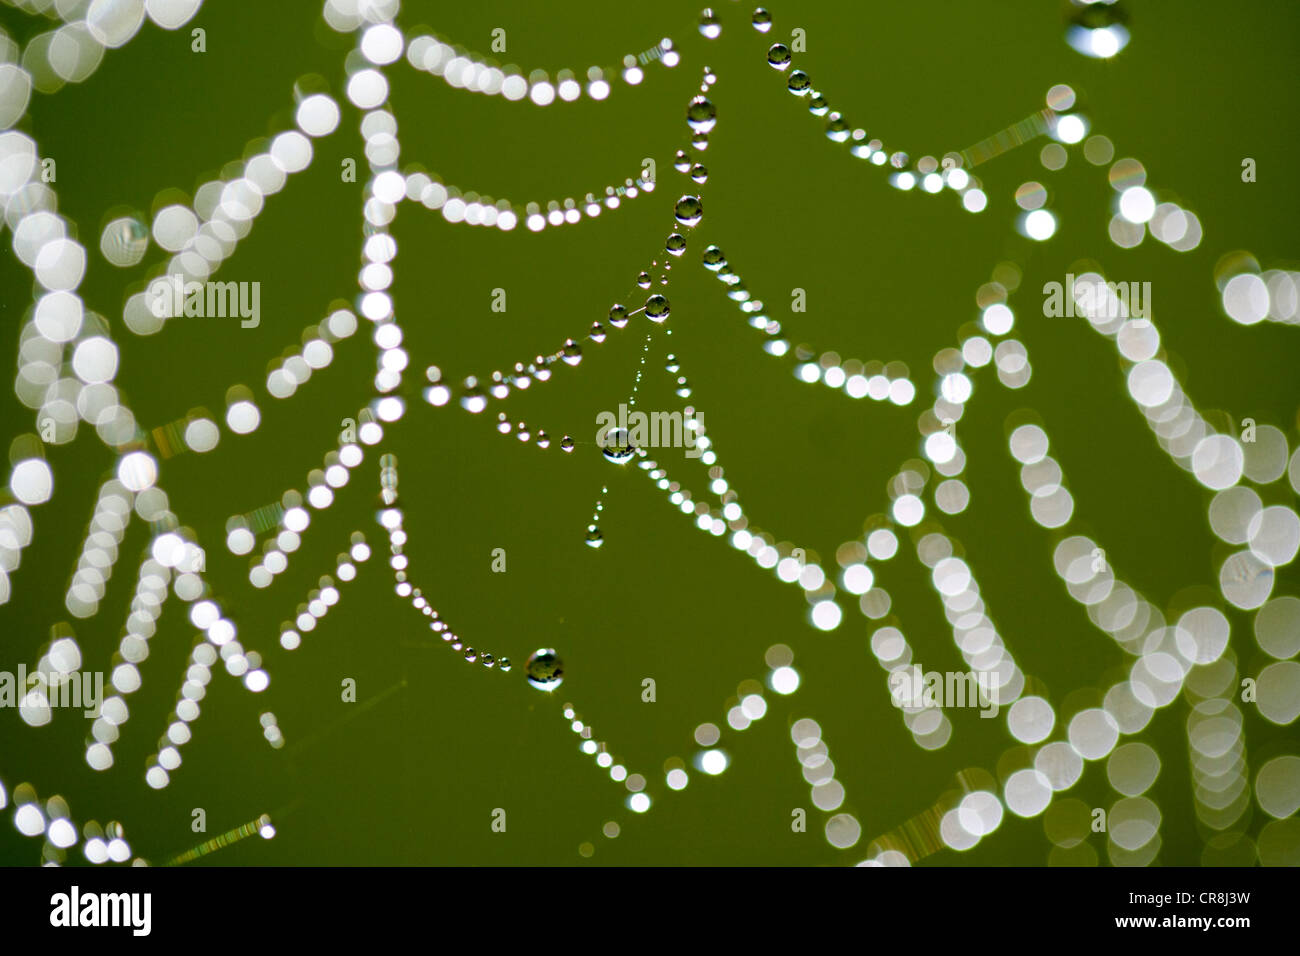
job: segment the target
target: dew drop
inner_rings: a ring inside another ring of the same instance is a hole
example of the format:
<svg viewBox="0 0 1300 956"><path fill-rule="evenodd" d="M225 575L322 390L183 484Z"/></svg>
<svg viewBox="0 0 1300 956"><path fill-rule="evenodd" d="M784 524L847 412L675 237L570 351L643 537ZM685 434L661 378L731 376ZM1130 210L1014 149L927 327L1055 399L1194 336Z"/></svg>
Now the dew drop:
<svg viewBox="0 0 1300 956"><path fill-rule="evenodd" d="M816 116L823 116L828 112L829 104L823 95L814 91L810 99L808 108L810 113Z"/></svg>
<svg viewBox="0 0 1300 956"><path fill-rule="evenodd" d="M576 366L581 363L582 355L582 351L580 346L572 339L567 339L561 354L563 361L570 366Z"/></svg>
<svg viewBox="0 0 1300 956"><path fill-rule="evenodd" d="M762 33L766 33L770 30L772 23L772 18L769 12L764 8L759 7L755 10L752 16L752 24L756 30Z"/></svg>
<svg viewBox="0 0 1300 956"><path fill-rule="evenodd" d="M575 442L571 437L566 435L562 439L559 446L563 452L570 453L575 449Z"/></svg>
<svg viewBox="0 0 1300 956"><path fill-rule="evenodd" d="M791 53L788 47L783 44L778 43L771 46L768 52L767 57L768 63L774 68L780 70L785 70L791 65Z"/></svg>
<svg viewBox="0 0 1300 956"><path fill-rule="evenodd" d="M668 238L666 242L666 251L670 254L676 256L682 256L687 244L685 237L677 233L673 233Z"/></svg>
<svg viewBox="0 0 1300 956"><path fill-rule="evenodd" d="M636 283L641 289L648 289L653 282L649 273L643 270L638 276Z"/></svg>
<svg viewBox="0 0 1300 956"><path fill-rule="evenodd" d="M675 206L675 216L677 221L688 227L693 227L701 221L703 213L702 205L699 197L691 195L681 196Z"/></svg>
<svg viewBox="0 0 1300 956"><path fill-rule="evenodd" d="M692 130L698 133L706 133L713 129L716 123L716 109L713 103L706 97L701 95L693 98L688 106L687 117L688 123Z"/></svg>
<svg viewBox="0 0 1300 956"><path fill-rule="evenodd" d="M685 151L680 149L675 153L674 164L674 168L680 172L685 173L691 168L691 160Z"/></svg>
<svg viewBox="0 0 1300 956"><path fill-rule="evenodd" d="M495 660L493 655L489 653L483 653L480 659L482 664L486 667L490 668L494 666Z"/></svg>
<svg viewBox="0 0 1300 956"><path fill-rule="evenodd" d="M712 8L706 8L701 13L699 21L699 31L706 39L716 39L721 33L721 26L718 18Z"/></svg>
<svg viewBox="0 0 1300 956"><path fill-rule="evenodd" d="M503 672L509 672L511 669L511 662L509 658L503 656L497 663L498 668Z"/></svg>
<svg viewBox="0 0 1300 956"><path fill-rule="evenodd" d="M471 647L467 647L464 651L464 657L467 662L473 663L478 659L478 654L475 648Z"/></svg>
<svg viewBox="0 0 1300 956"><path fill-rule="evenodd" d="M674 374L680 370L680 365L675 355L671 353L667 355L665 369L669 372Z"/></svg>
<svg viewBox="0 0 1300 956"><path fill-rule="evenodd" d="M606 337L606 333L603 326L598 322L593 322L589 335L592 340L598 344L603 343Z"/></svg>
<svg viewBox="0 0 1300 956"><path fill-rule="evenodd" d="M662 322L666 320L670 313L670 304L667 298L662 295L656 294L647 298L645 305L645 313L647 317L656 322Z"/></svg>
<svg viewBox="0 0 1300 956"><path fill-rule="evenodd" d="M845 142L849 138L850 132L849 124L845 121L839 113L831 113L826 126L826 137L835 142Z"/></svg>
<svg viewBox="0 0 1300 956"><path fill-rule="evenodd" d="M807 95L811 89L811 82L809 77L804 71L796 70L790 74L787 85L789 91L793 94L800 96Z"/></svg>
<svg viewBox="0 0 1300 956"><path fill-rule="evenodd" d="M717 272L726 266L727 262L725 255L718 245L710 245L704 251L702 258L704 266L712 271Z"/></svg>
<svg viewBox="0 0 1300 956"><path fill-rule="evenodd" d="M563 663L553 648L542 648L533 652L527 660L525 671L529 683L534 687L541 690L550 691L561 685L563 678Z"/></svg>
<svg viewBox="0 0 1300 956"><path fill-rule="evenodd" d="M691 140L693 148L699 151L707 150L709 143L708 134L702 133L697 133Z"/></svg>
<svg viewBox="0 0 1300 956"><path fill-rule="evenodd" d="M695 164L690 171L689 175L692 180L699 184L703 184L707 182L708 176L708 171L706 167L701 164Z"/></svg>
<svg viewBox="0 0 1300 956"><path fill-rule="evenodd" d="M486 407L487 401L482 388L477 384L477 379L472 376L465 379L459 400L462 407L468 411L475 414L482 412Z"/></svg>
<svg viewBox="0 0 1300 956"><path fill-rule="evenodd" d="M599 529L593 525L588 530L586 537L586 542L589 547L596 549L600 548L603 543L603 536Z"/></svg>
<svg viewBox="0 0 1300 956"><path fill-rule="evenodd" d="M628 321L626 308L620 304L615 304L610 307L609 314L609 318L610 324L616 328L621 328L625 327Z"/></svg>
<svg viewBox="0 0 1300 956"><path fill-rule="evenodd" d="M627 464L635 455L635 448L630 441L629 432L625 429L618 428L606 432L603 438L602 453L607 460L615 464Z"/></svg>

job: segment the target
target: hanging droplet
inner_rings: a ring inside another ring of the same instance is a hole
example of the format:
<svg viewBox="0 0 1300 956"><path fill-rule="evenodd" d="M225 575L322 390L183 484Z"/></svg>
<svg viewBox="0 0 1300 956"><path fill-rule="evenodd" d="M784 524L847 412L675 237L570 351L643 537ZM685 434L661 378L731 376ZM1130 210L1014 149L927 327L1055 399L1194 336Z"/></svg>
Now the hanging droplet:
<svg viewBox="0 0 1300 956"><path fill-rule="evenodd" d="M589 333L589 337L598 344L603 343L606 337L604 327L598 322L594 322Z"/></svg>
<svg viewBox="0 0 1300 956"><path fill-rule="evenodd" d="M636 283L640 289L648 289L652 282L650 274L646 270L639 273Z"/></svg>
<svg viewBox="0 0 1300 956"><path fill-rule="evenodd" d="M571 339L567 339L561 354L563 361L570 366L576 366L581 363L582 355L582 351L580 346Z"/></svg>
<svg viewBox="0 0 1300 956"><path fill-rule="evenodd" d="M685 151L679 149L675 155L673 167L678 171L684 173L688 171L691 165L690 159Z"/></svg>
<svg viewBox="0 0 1300 956"><path fill-rule="evenodd" d="M511 662L509 658L503 656L497 663L498 668L503 672L509 672L511 669Z"/></svg>
<svg viewBox="0 0 1300 956"><path fill-rule="evenodd" d="M680 365L675 355L671 353L667 355L665 369L669 372L674 374L680 370Z"/></svg>
<svg viewBox="0 0 1300 956"><path fill-rule="evenodd" d="M482 664L486 667L490 668L494 666L495 661L494 656L490 653L483 653L480 659Z"/></svg>
<svg viewBox="0 0 1300 956"><path fill-rule="evenodd" d="M706 8L701 13L699 21L699 31L706 39L716 39L720 34L722 29L718 18L712 8Z"/></svg>
<svg viewBox="0 0 1300 956"><path fill-rule="evenodd" d="M689 175L692 180L699 184L703 184L707 182L708 176L708 171L706 167L701 164L695 164L690 171Z"/></svg>
<svg viewBox="0 0 1300 956"><path fill-rule="evenodd" d="M710 245L704 250L702 258L704 266L712 271L716 272L726 266L727 262L725 255L718 245Z"/></svg>
<svg viewBox="0 0 1300 956"><path fill-rule="evenodd" d="M779 70L785 70L791 65L791 53L788 47L783 44L778 43L771 46L768 52L767 58L769 65Z"/></svg>
<svg viewBox="0 0 1300 956"><path fill-rule="evenodd" d="M620 304L615 304L610 307L609 314L609 318L610 324L616 328L622 328L626 326L628 320L626 308Z"/></svg>
<svg viewBox="0 0 1300 956"><path fill-rule="evenodd" d="M588 546L597 549L601 547L603 543L603 536L599 529L593 525L588 530L586 537L586 542Z"/></svg>
<svg viewBox="0 0 1300 956"><path fill-rule="evenodd" d="M487 401L482 388L478 385L476 377L471 376L466 378L462 387L459 401L462 407L468 411L476 414L482 412L486 407Z"/></svg>
<svg viewBox="0 0 1300 956"><path fill-rule="evenodd" d="M811 82L809 76L804 71L796 70L789 75L787 86L789 91L793 94L800 96L807 95L811 89Z"/></svg>
<svg viewBox="0 0 1300 956"><path fill-rule="evenodd" d="M831 113L826 126L826 137L835 142L845 142L848 138L850 134L850 129L849 125L842 117L839 113Z"/></svg>
<svg viewBox="0 0 1300 956"><path fill-rule="evenodd" d="M543 431L538 431L536 438L536 443L539 448L546 449L550 446L550 438L547 432Z"/></svg>
<svg viewBox="0 0 1300 956"><path fill-rule="evenodd" d="M467 662L474 663L477 659L478 655L476 649L472 647L467 647L464 651L464 657Z"/></svg>
<svg viewBox="0 0 1300 956"><path fill-rule="evenodd" d="M563 679L563 663L553 648L542 648L533 652L527 660L525 671L529 683L537 689L549 691L559 687Z"/></svg>
<svg viewBox="0 0 1300 956"><path fill-rule="evenodd" d="M602 453L607 460L616 464L627 464L635 455L635 448L630 441L629 434L626 429L617 428L606 432L603 438Z"/></svg>
<svg viewBox="0 0 1300 956"><path fill-rule="evenodd" d="M647 317L656 322L662 322L666 320L670 313L670 304L667 298L662 295L656 294L651 296L646 300L645 307L645 313Z"/></svg>
<svg viewBox="0 0 1300 956"><path fill-rule="evenodd" d="M808 108L810 113L817 116L822 116L826 114L829 108L828 103L824 96L814 91L810 99Z"/></svg>
<svg viewBox="0 0 1300 956"><path fill-rule="evenodd" d="M772 23L772 18L769 12L764 8L759 7L755 10L752 16L752 24L756 30L762 33L766 33L770 30Z"/></svg>
<svg viewBox="0 0 1300 956"><path fill-rule="evenodd" d="M716 109L713 103L705 96L697 95L690 102L687 113L687 121L692 130L698 133L706 133L713 129L716 123Z"/></svg>
<svg viewBox="0 0 1300 956"><path fill-rule="evenodd" d="M567 453L571 453L575 447L575 442L571 437L566 435L562 439L559 446L561 450Z"/></svg>
<svg viewBox="0 0 1300 956"><path fill-rule="evenodd" d="M687 244L685 237L677 233L673 233L668 238L666 242L666 251L670 254L676 256L682 256Z"/></svg>
<svg viewBox="0 0 1300 956"><path fill-rule="evenodd" d="M697 196L688 195L680 197L675 206L675 216L677 221L688 227L693 227L701 221L703 213L701 200Z"/></svg>
<svg viewBox="0 0 1300 956"><path fill-rule="evenodd" d="M698 133L693 136L691 143L694 149L701 151L707 150L709 143L708 133Z"/></svg>

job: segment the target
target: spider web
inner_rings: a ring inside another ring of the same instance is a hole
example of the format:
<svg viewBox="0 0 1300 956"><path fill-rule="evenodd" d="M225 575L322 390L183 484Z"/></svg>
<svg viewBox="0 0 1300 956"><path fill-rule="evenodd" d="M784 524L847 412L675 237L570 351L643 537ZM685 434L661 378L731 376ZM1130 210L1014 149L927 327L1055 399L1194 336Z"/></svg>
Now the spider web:
<svg viewBox="0 0 1300 956"><path fill-rule="evenodd" d="M872 831L849 805L829 749L837 734L804 708L809 682L786 643L771 643L732 697L700 716L691 752L656 767L625 766L580 700L556 707L583 755L611 779L623 827L642 827L689 782L728 772L739 735L782 708L820 830L845 861L903 866L993 837L1007 814L1035 819L1079 783L1087 762L1106 760L1117 799L1109 806L1112 863L1150 864L1160 849L1160 812L1136 785L1150 764L1145 752L1116 746L1143 740L1157 710L1182 704L1197 817L1214 832L1238 833L1251 801L1238 670L1227 650L1230 620L1210 602L1168 614L1104 560L1108 543L1074 530L1074 500L1046 423L1026 420L1007 436L1032 520L1057 533L1052 568L1098 632L1128 657L1121 677L1096 687L1093 704L1063 711L1016 659L1017 639L997 629L1002 613L983 599L976 564L944 523L967 510L966 451L958 426L976 389L1018 391L1031 379L1030 350L1016 337L1020 259L1060 225L1027 190L1016 255L1000 256L974 292L980 315L935 354L933 384L886 355L857 360L791 340L739 263L696 238L696 202L710 210L708 148L684 144L684 168L624 180L564 202L509 203L456 187L398 159L399 137L386 74L413 67L442 77L452 86L547 105L572 98L617 99L622 87L698 69L666 39L602 72L525 78L420 30L402 31L397 4L326 4L326 21L357 39L343 99L305 84L295 90L295 124L152 226L173 256L157 273L213 281L265 208L305 170L351 108L362 116L364 268L355 301L336 303L268 373L264 391L285 402L366 330L377 346L374 394L298 487L227 522L225 542L202 540L163 491L164 462L184 454L222 454L219 445L259 429L263 405L248 387L231 386L223 416L197 412L163 425L145 424L111 384L126 340L76 296L90 251L57 213L56 189L42 181L39 145L24 133L1 133L8 220L15 252L39 283L19 333L19 398L33 409L35 429L11 446L13 503L0 510L0 598L11 599L23 552L37 542L32 513L54 500L55 477L40 446L68 444L89 426L116 458L111 477L97 482L76 572L57 595L74 620L57 623L34 668L55 688L95 665L76 640L77 623L97 616L113 571L131 582L132 604L111 669L112 689L81 756L99 772L126 773L113 754L146 676L150 641L160 617L184 612L198 633L158 747L142 770L149 787L165 793L192 737L203 732L202 703L219 667L255 696L293 674L289 657L271 666L262 634L236 623L241 595L217 593L205 565L221 551L251 557L247 587L268 590L286 570L311 563L326 572L276 634L281 651L306 653L357 578L386 573L428 637L409 646L446 645L451 653L431 666L463 669L453 655L514 685L545 676L438 611L439 590L405 554L420 533L401 510L409 477L391 439L409 415L490 419L507 440L556 457L597 453L594 443L506 415L525 391L555 388L620 340L643 341L631 396L656 377L698 421L699 464L643 447L623 469L645 477L714 549L730 548L805 596L809 631L836 631L861 612L887 700L892 676L917 656L884 582L924 572L941 602L956 653L972 670L998 674L1000 719L1016 743L992 768L963 770L956 785L895 825ZM709 371L644 314L651 295L670 300L685 270L712 273L721 298L755 331L754 360L857 403L920 407L921 458L903 451L888 487L890 506L836 549L835 564L759 525L725 475L727 443L691 390ZM673 211L671 231L686 241L680 258L660 249L612 314L578 326L553 349L491 374L452 372L410 353L388 286L403 270L393 222L436 209L448 229L486 228L521 234L580 226L636 203ZM1243 484L1297 487L1297 456L1273 471L1258 452L1195 405L1162 355L1157 324L1130 319L1125 305L1104 296L1076 303L1084 320L1115 349L1133 401L1170 460L1221 495ZM921 159L875 140L819 102L812 82L802 96L830 142L879 171L873 184L983 212L989 196L975 170L1000 154L1043 136L1076 147L1087 128L1068 87L1050 90L1046 108L968 148ZM22 834L42 841L41 860L60 863L75 848L92 862L137 862L121 822L100 823L71 801L20 782L2 793ZM1266 511L1221 566L1218 603L1273 617L1255 629L1273 635L1294 599L1272 598L1274 567L1286 565L1287 516ZM149 17L167 30L189 25L199 3L73 5L47 55L56 70L85 71L94 42L117 53ZM1196 248L1202 228L1192 211L1167 202L1152 215L1115 213L1110 234L1124 248L1142 231L1178 252ZM939 753L975 729L935 704L906 700L894 713L921 750ZM269 837L291 807L281 807L169 861L184 862L256 833ZM128 296L121 320L136 335L153 335L178 317L157 314L144 290ZM355 505L346 492L358 483L379 500L332 542L317 517ZM104 230L101 255L139 261L142 222ZM647 490L613 480L603 483L587 542L622 498ZM717 135L726 135L726 82L704 66L698 96L717 102ZM149 547L136 568L116 554L133 522L149 525ZM792 91L805 56L755 47ZM1108 164L1115 193L1138 203L1146 172ZM58 712L39 689L24 696L19 716L38 728ZM286 746L275 712L258 706L261 733L273 750ZM401 690L401 684L358 705L350 720ZM711 135L713 116L691 110L697 134ZM1268 319L1293 320L1277 292ZM300 548L305 543L338 553L327 562Z"/></svg>

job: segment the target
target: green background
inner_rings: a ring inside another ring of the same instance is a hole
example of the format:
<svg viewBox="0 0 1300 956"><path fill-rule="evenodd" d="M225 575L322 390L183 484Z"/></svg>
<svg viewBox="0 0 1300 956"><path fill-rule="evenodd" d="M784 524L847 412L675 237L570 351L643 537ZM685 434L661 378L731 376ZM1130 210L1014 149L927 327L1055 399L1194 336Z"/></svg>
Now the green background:
<svg viewBox="0 0 1300 956"><path fill-rule="evenodd" d="M121 303L164 258L156 246L135 270L112 269L97 252L99 229L122 203L151 218L166 187L192 192L256 141L292 127L294 82L318 73L341 103L349 39L326 28L317 2L209 3L178 33L147 25L85 83L35 98L23 127L57 163L60 206L93 256L82 296L109 320L123 355L117 384L148 429L203 407L220 416L229 384L252 386L263 418L257 433L163 463L171 507L207 547L208 580L245 646L264 654L272 687L257 699L218 669L169 788L150 791L143 772L173 705L194 635L177 598L167 603L109 773L95 774L83 762L85 724L68 714L37 730L0 710L0 780L68 798L75 821L120 819L135 853L159 863L197 843L190 810L206 808L209 837L273 811L277 838L246 840L204 861L216 864L837 864L862 860L869 841L932 805L966 767L992 768L1012 741L1004 723L953 711L954 739L936 754L920 751L892 706L851 594L838 631L814 632L801 594L698 529L637 471L608 465L589 444L568 457L496 435L491 418L419 401L427 364L458 380L554 351L636 292L631 280L661 252L681 178L670 159L689 139L683 114L706 63L718 73L704 220L671 280L672 336L652 345L640 406L676 408L661 361L669 340L751 522L834 563L835 548L888 506L885 481L920 451L915 419L932 394L931 357L978 315L972 293L1005 258L1024 268L1016 330L1034 364L1031 384L1012 394L982 370L960 431L973 503L943 526L963 544L994 621L1022 670L1043 680L1060 719L1116 679L1125 657L1067 594L1050 566L1055 537L1031 521L1003 424L1018 407L1041 414L1077 505L1071 532L1094 535L1118 573L1162 609L1216 598L1220 561L1204 514L1209 495L1162 453L1127 393L1113 347L1078 320L1041 318L1037 290L1091 257L1115 280L1150 281L1164 349L1195 404L1278 426L1297 443L1296 330L1267 323L1244 329L1222 315L1212 273L1220 254L1246 248L1268 269L1295 255L1298 11L1289 3L1147 2L1133 12L1131 45L1111 62L1086 59L1065 46L1062 8L1042 2L775 5L768 38L749 28L749 7L723 0L721 39L699 37L696 4L404 4L397 24L486 52L494 27L507 30L507 61L550 71L612 65L670 35L684 56L673 71L652 63L642 86L544 109L455 90L401 61L387 69L403 156L465 189L520 201L598 195L656 159L660 188L578 228L512 233L455 226L414 203L398 208L394 298L412 362L404 378L409 413L380 446L398 456L412 578L468 643L516 661L510 675L466 664L436 645L375 558L292 655L277 646L279 629L358 529L387 557L375 522L376 448L327 512L317 513L286 573L261 592L223 546L225 521L297 490L372 392L375 348L359 334L335 347L335 361L285 402L265 394L269 364L357 287L363 183L339 182L343 157L366 166L352 106L307 171L292 176L215 278L261 282L261 327L183 319L144 339L122 326ZM1126 252L1106 238L1114 191L1076 147L1059 174L1039 165L1040 139L980 167L990 208L970 216L953 195L902 195L883 174L827 140L762 54L797 25L809 49L795 59L848 122L915 156L964 148L1040 109L1051 84L1067 82L1086 97L1094 129L1145 164L1155 194L1193 209L1206 229L1200 248L1182 255L1153 240ZM0 618L0 667L34 664L54 622L112 454L84 426L75 444L49 449L57 496L33 512L36 532ZM794 340L856 358L905 361L919 396L906 410L798 383L696 262L714 241ZM516 421L590 441L597 413L627 399L645 330L643 318L504 407ZM663 785L664 758L693 755L692 728L723 719L740 680L764 677L763 650L780 641L794 648L803 686L744 733L723 735L731 769L671 794ZM1182 698L1155 717L1145 738L1160 753L1161 864L1199 864L1205 835L1193 815ZM964 669L925 570L907 545L876 569L917 657L928 669ZM787 730L793 719L817 719L864 838L846 853L826 843ZM97 618L73 623L89 669L109 669L149 530L135 520ZM648 777L654 808L638 818L562 723L561 703L571 701L623 765ZM969 853L939 852L926 864L1046 864L1042 822L1008 815L998 832ZM33 286L6 239L0 262L0 341L11 360ZM1061 231L1043 245L1016 236L1013 190L1028 179L1046 182ZM521 664L540 645L559 648L568 676L553 696L527 687ZM1247 714L1249 764L1295 748L1295 732ZM0 863L36 864L40 844L0 826ZM1229 611L1240 671L1263 666L1245 616ZM1114 800L1099 765L1067 795L1098 807ZM0 409L7 436L34 431L33 416L3 388ZM602 550L582 544L600 486L609 484ZM20 42L52 24L3 9L0 23ZM665 456L674 477L700 494L706 469ZM290 746L272 751L257 721L272 709ZM790 832L794 807L809 809L809 833ZM807 313L787 312L793 288L807 290ZM340 702L341 679L356 679L359 703ZM1240 182L1244 156L1258 161L1258 183ZM491 573L491 549L506 548L508 572ZM207 53L189 51L193 26L206 29ZM507 290L508 312L490 312L492 289ZM507 832L490 831L492 809L508 811ZM1294 571L1280 574L1274 593L1296 591ZM657 702L641 702L643 678L657 680ZM1242 822L1252 834L1266 818L1255 807ZM607 819L623 824L617 840L599 835Z"/></svg>

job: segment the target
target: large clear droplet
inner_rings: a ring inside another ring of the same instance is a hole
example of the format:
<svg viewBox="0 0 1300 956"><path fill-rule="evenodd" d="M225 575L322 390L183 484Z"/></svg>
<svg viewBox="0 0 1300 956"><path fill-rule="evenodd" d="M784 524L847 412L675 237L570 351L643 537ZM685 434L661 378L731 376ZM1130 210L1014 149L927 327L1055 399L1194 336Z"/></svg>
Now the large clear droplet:
<svg viewBox="0 0 1300 956"><path fill-rule="evenodd" d="M698 184L703 184L707 182L708 178L708 168L698 163L691 168L689 175L692 180Z"/></svg>
<svg viewBox="0 0 1300 956"><path fill-rule="evenodd" d="M621 328L625 327L628 321L626 308L620 304L615 304L610 307L609 314L609 320L611 325L616 328Z"/></svg>
<svg viewBox="0 0 1300 956"><path fill-rule="evenodd" d="M609 431L603 436L603 444L602 453L607 460L616 464L627 464L635 455L635 447L630 441L629 434L626 429L617 428Z"/></svg>
<svg viewBox="0 0 1300 956"><path fill-rule="evenodd" d="M712 8L706 8L701 13L699 24L699 32L705 37L709 39L714 39L721 35L721 25L717 16Z"/></svg>
<svg viewBox="0 0 1300 956"><path fill-rule="evenodd" d="M645 305L645 315L653 321L661 323L667 319L670 313L670 302L664 295L655 294L647 298Z"/></svg>
<svg viewBox="0 0 1300 956"><path fill-rule="evenodd" d="M675 205L675 216L678 222L689 227L693 227L701 221L703 213L702 204L698 196L687 195L680 198Z"/></svg>
<svg viewBox="0 0 1300 956"><path fill-rule="evenodd" d="M804 71L796 70L789 75L787 86L789 91L793 94L800 96L807 95L811 89L811 81L808 75Z"/></svg>
<svg viewBox="0 0 1300 956"><path fill-rule="evenodd" d="M525 672L529 683L535 688L546 691L552 691L563 682L563 663L553 648L541 648L531 654L526 663Z"/></svg>
<svg viewBox="0 0 1300 956"><path fill-rule="evenodd" d="M755 10L752 16L752 24L756 30L762 33L766 33L770 30L772 23L772 18L769 12L764 8L760 7Z"/></svg>
<svg viewBox="0 0 1300 956"><path fill-rule="evenodd" d="M727 262L725 255L718 245L710 245L704 251L702 258L704 266L712 271L717 272L726 266Z"/></svg>
<svg viewBox="0 0 1300 956"><path fill-rule="evenodd" d="M682 256L687 244L685 237L677 233L673 233L668 238L666 242L666 251L670 254L676 256Z"/></svg>
<svg viewBox="0 0 1300 956"><path fill-rule="evenodd" d="M688 107L687 116L688 123L692 130L698 133L706 133L713 129L716 123L716 109L714 105L706 96L696 96L691 101Z"/></svg>
<svg viewBox="0 0 1300 956"><path fill-rule="evenodd" d="M791 53L788 47L783 44L778 43L771 46L768 52L767 57L769 65L779 70L784 70L790 67L791 61Z"/></svg>

